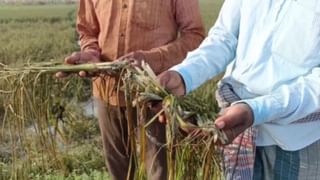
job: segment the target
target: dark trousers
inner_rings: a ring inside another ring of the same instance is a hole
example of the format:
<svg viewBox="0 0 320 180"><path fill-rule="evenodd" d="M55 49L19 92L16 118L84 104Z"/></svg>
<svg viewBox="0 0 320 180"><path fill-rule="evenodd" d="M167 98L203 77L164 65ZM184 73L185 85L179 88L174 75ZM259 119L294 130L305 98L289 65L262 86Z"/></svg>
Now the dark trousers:
<svg viewBox="0 0 320 180"><path fill-rule="evenodd" d="M128 131L126 115L126 107L121 107L119 112L119 107L108 105L107 107L102 101L96 101L96 105L98 113L99 124L102 137L105 158L108 171L113 180L126 180L129 174L129 179L134 179L135 167L130 167L131 171L129 172L130 159L131 151L130 146L128 143ZM145 138L145 147L146 151L145 158L145 168L147 171L148 179L153 180L167 180L167 174L166 151L164 147L157 143L165 144L165 126L157 121L147 128L147 132L153 138ZM135 112L132 118L133 118L135 122L141 123L146 123L147 120L140 118L138 120ZM150 111L148 114L151 115Z"/></svg>

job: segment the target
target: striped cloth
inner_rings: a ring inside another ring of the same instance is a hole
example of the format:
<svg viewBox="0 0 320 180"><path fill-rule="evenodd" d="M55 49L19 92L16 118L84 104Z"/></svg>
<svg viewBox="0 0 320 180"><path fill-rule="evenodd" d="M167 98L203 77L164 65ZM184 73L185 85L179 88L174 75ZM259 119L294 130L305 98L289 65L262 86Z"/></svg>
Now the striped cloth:
<svg viewBox="0 0 320 180"><path fill-rule="evenodd" d="M255 145L256 129L252 127L247 129L244 133L240 134L230 145L224 146L223 150L224 164L224 168L225 176L227 180L247 180L252 179L253 175L254 162L255 156L255 151L256 147ZM220 83L216 92L216 99L218 103L220 108L223 109L229 107L231 103L242 99L238 96L237 96L233 89L231 85L227 83Z"/></svg>
<svg viewBox="0 0 320 180"><path fill-rule="evenodd" d="M317 153L318 155L314 157L311 163L312 164L317 164L316 169L318 169L318 163L320 165L320 140L315 143L316 145L309 146L300 151L296 152L285 151L280 149L278 146L266 147L261 147L256 148L255 139L256 139L257 129L253 127L251 127L234 139L232 143L228 145L223 148L224 164L224 168L225 176L227 180L240 180L261 179L279 179L278 176L271 174L263 176L257 169L263 165L256 164L258 163L257 161L255 165L256 153L259 153L259 159L260 157L261 149L265 152L267 151L263 148L269 149L267 150L276 152L280 150L281 153L277 153L279 157L284 157L291 158L292 163L296 162L295 159L299 159L304 158L301 154L305 154L310 151L314 154ZM218 86L216 93L216 98L218 102L219 106L222 110L227 107L230 106L233 102L241 100L241 99L234 91L231 85L222 81ZM293 123L301 123L314 121L316 120L320 120L320 113L313 113ZM310 164L306 159L305 161L300 161L300 165L293 167L297 169L300 173L300 177L296 176L296 178L301 179L301 174L308 174L304 168L302 167ZM314 179L320 179L320 171L313 171L314 173L309 173L309 177L319 177ZM277 159L278 161L271 162L275 167L282 163ZM269 166L265 166L263 170L268 170ZM282 174L286 175L285 172L281 172ZM273 171L273 169L269 169L269 171ZM285 167L290 168L290 165ZM268 158L264 158L265 161ZM296 168L300 166L300 169ZM275 171L276 174L279 171ZM272 154L277 154L275 153L269 153Z"/></svg>
<svg viewBox="0 0 320 180"><path fill-rule="evenodd" d="M300 150L296 151L287 151L283 150L279 147L274 145L273 146L259 147L256 148L256 156L255 160L254 169L253 179L256 180L320 180L320 142L319 140L314 143Z"/></svg>

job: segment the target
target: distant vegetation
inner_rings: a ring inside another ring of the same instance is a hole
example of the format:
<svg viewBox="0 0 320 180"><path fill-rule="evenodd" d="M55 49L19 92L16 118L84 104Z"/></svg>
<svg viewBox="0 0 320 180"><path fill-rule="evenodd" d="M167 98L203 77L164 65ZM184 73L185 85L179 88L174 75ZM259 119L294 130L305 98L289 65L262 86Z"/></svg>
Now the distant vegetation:
<svg viewBox="0 0 320 180"><path fill-rule="evenodd" d="M47 4L62 4L60 3L69 4L73 4L79 1L77 0L0 0L0 4L14 4L12 5L21 4L25 5L36 4L40 5Z"/></svg>

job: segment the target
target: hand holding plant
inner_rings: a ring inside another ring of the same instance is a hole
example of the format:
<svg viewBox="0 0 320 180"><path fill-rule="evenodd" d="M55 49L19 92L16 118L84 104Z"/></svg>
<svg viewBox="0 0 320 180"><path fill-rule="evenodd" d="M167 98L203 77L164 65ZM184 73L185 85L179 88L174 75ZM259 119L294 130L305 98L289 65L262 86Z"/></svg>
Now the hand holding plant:
<svg viewBox="0 0 320 180"><path fill-rule="evenodd" d="M74 65L92 63L97 63L101 62L99 58L99 54L94 51L86 51L82 52L75 52L70 55L71 56L66 57L64 63L70 65ZM93 72L88 73L88 72L85 71L81 71L78 73L80 77L94 76L97 75ZM56 77L61 78L67 77L70 73L60 71L56 73Z"/></svg>

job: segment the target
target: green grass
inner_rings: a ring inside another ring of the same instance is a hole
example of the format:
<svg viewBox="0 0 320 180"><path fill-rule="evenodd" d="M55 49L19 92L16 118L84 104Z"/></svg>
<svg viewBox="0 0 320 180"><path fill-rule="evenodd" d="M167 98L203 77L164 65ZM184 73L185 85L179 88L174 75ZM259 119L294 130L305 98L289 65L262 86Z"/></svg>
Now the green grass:
<svg viewBox="0 0 320 180"><path fill-rule="evenodd" d="M29 22L22 22L18 23L14 22L10 22L0 27L0 34L1 32L0 41L0 56L1 62L6 64L10 63L25 62L29 60L34 61L46 61L52 59L59 59L63 60L65 56L78 49L76 42L77 37L72 26L71 22L66 21L56 22L57 23L43 22L34 24Z"/></svg>
<svg viewBox="0 0 320 180"><path fill-rule="evenodd" d="M60 4L56 5L30 5L26 6L20 5L0 5L0 63L11 64L20 63L30 61L46 61L53 59L63 61L64 57L75 51L79 50L77 43L77 35L75 31L75 21L76 5L67 5ZM39 150L34 150L33 155L37 161L28 169L24 169L26 163L23 159L19 159L18 169L23 173L25 179L46 179L51 180L70 179L94 179L99 180L107 177L101 152L102 151L101 142L96 120L89 120L78 115L77 121L68 122L71 124L66 125L66 133L68 142L65 143L65 149L60 149L59 154L64 164L63 170L53 166L51 167L42 167L39 161L45 159L50 162L50 158L41 156ZM10 136L8 134L7 129L0 126L0 180L7 179L12 175L11 166ZM203 21L207 30L213 25L223 1L224 0L200 0L201 10ZM0 105L0 125L2 125L3 107ZM55 97L61 97L64 92L57 90ZM68 92L68 97L75 96L75 92ZM3 104L3 95L0 94L0 104ZM78 109L74 108L75 113L81 114ZM64 104L68 100L61 100Z"/></svg>
<svg viewBox="0 0 320 180"><path fill-rule="evenodd" d="M9 63L14 63L25 62L29 60L34 61L46 61L52 59L59 59L63 60L65 56L76 50L79 48L76 43L77 39L77 35L75 32L75 5L55 5L53 6L43 5L41 6L0 6L0 62L8 64Z"/></svg>
<svg viewBox="0 0 320 180"><path fill-rule="evenodd" d="M76 9L76 5L68 4L59 4L57 5L1 5L0 8L0 20L5 19L12 19L16 20L20 19L50 18L67 18L70 12L74 11Z"/></svg>
<svg viewBox="0 0 320 180"><path fill-rule="evenodd" d="M200 4L200 6L203 22L207 31L211 28L217 18L221 7L224 1L222 0L199 0Z"/></svg>

